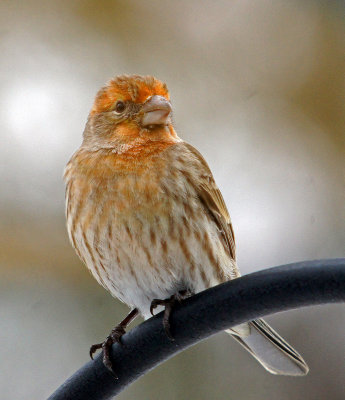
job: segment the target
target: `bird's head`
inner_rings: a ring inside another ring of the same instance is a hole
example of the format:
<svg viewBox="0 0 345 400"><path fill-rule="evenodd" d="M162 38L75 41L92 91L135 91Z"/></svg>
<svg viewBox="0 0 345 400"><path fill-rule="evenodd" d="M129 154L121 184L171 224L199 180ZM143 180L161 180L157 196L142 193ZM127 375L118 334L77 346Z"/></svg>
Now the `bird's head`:
<svg viewBox="0 0 345 400"><path fill-rule="evenodd" d="M166 84L151 76L123 75L113 79L97 93L94 104L90 113L84 134L84 146L92 148L105 148L120 151L130 147L136 143L142 144L148 141L166 141L178 139L172 125L172 109Z"/></svg>

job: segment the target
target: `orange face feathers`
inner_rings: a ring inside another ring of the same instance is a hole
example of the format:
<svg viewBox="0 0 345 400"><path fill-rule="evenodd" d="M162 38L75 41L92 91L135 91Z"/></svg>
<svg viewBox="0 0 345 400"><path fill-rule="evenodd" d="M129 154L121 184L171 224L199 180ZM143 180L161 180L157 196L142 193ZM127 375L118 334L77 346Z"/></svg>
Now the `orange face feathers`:
<svg viewBox="0 0 345 400"><path fill-rule="evenodd" d="M127 75L121 75L109 81L107 85L101 88L97 94L85 128L83 146L89 149L110 149L116 153L128 152L132 148L145 143L149 146L153 142L175 142L179 140L174 130L171 117L172 109L166 84L151 76Z"/></svg>
<svg viewBox="0 0 345 400"><path fill-rule="evenodd" d="M97 93L95 101L92 109L91 114L99 113L109 111L114 107L117 101L121 101L125 102L130 101L137 104L142 104L150 97L156 95L162 96L169 100L169 93L166 84L151 76L144 76L134 75L130 76L126 75L122 75L113 79Z"/></svg>

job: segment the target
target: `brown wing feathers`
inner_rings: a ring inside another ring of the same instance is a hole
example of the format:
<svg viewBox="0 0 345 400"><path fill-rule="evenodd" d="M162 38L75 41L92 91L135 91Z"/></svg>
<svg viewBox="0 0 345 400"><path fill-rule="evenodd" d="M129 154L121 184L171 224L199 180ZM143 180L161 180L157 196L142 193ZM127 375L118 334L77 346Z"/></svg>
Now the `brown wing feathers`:
<svg viewBox="0 0 345 400"><path fill-rule="evenodd" d="M199 182L192 182L198 194L200 199L204 205L206 210L210 213L222 234L223 239L226 244L232 259L236 260L235 243L234 234L230 218L230 216L222 195L214 180L213 176L207 163L203 157L194 147L187 143L182 143L196 158L201 165L204 173L201 176Z"/></svg>

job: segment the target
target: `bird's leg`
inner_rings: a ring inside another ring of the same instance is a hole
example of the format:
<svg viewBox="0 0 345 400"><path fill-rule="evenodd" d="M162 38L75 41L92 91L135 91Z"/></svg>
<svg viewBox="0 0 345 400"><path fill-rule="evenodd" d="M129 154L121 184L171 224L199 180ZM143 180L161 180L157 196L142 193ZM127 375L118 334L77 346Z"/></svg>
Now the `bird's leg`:
<svg viewBox="0 0 345 400"><path fill-rule="evenodd" d="M113 375L117 378L117 377L114 371L110 357L110 352L112 344L117 343L122 344L121 337L126 333L125 330L128 325L133 321L138 314L138 310L135 308L119 323L110 333L104 342L92 345L89 352L91 359L93 359L93 355L98 349L102 348L103 352L103 363Z"/></svg>
<svg viewBox="0 0 345 400"><path fill-rule="evenodd" d="M164 306L163 325L165 331L170 340L175 340L171 333L170 326L170 316L173 309L176 303L176 302L180 302L184 299L192 295L192 293L188 290L182 290L173 295L166 299L160 300L162 299L153 299L150 306L150 311L153 316L153 310L158 306Z"/></svg>

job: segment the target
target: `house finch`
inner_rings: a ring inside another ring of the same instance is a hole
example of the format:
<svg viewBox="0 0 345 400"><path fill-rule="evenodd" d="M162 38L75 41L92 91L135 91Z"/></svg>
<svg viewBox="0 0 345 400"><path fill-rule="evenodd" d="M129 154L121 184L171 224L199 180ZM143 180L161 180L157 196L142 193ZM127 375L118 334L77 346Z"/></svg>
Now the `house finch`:
<svg viewBox="0 0 345 400"><path fill-rule="evenodd" d="M65 169L67 226L70 240L78 255L98 282L113 295L130 306L133 310L119 325L114 328L104 342L90 347L91 357L96 349L102 348L104 364L113 372L109 351L112 343L119 342L128 324L140 313L146 319L156 306L165 306L164 325L169 336L169 314L175 301L186 296L240 276L236 263L234 234L227 208L206 161L196 149L179 138L174 129L171 117L172 111L167 86L152 76L124 75L112 80L98 92L85 127L82 145L74 154ZM256 320L231 329L229 333L249 351L268 371L275 374L302 375L307 374L308 368L302 357L262 320Z"/></svg>

